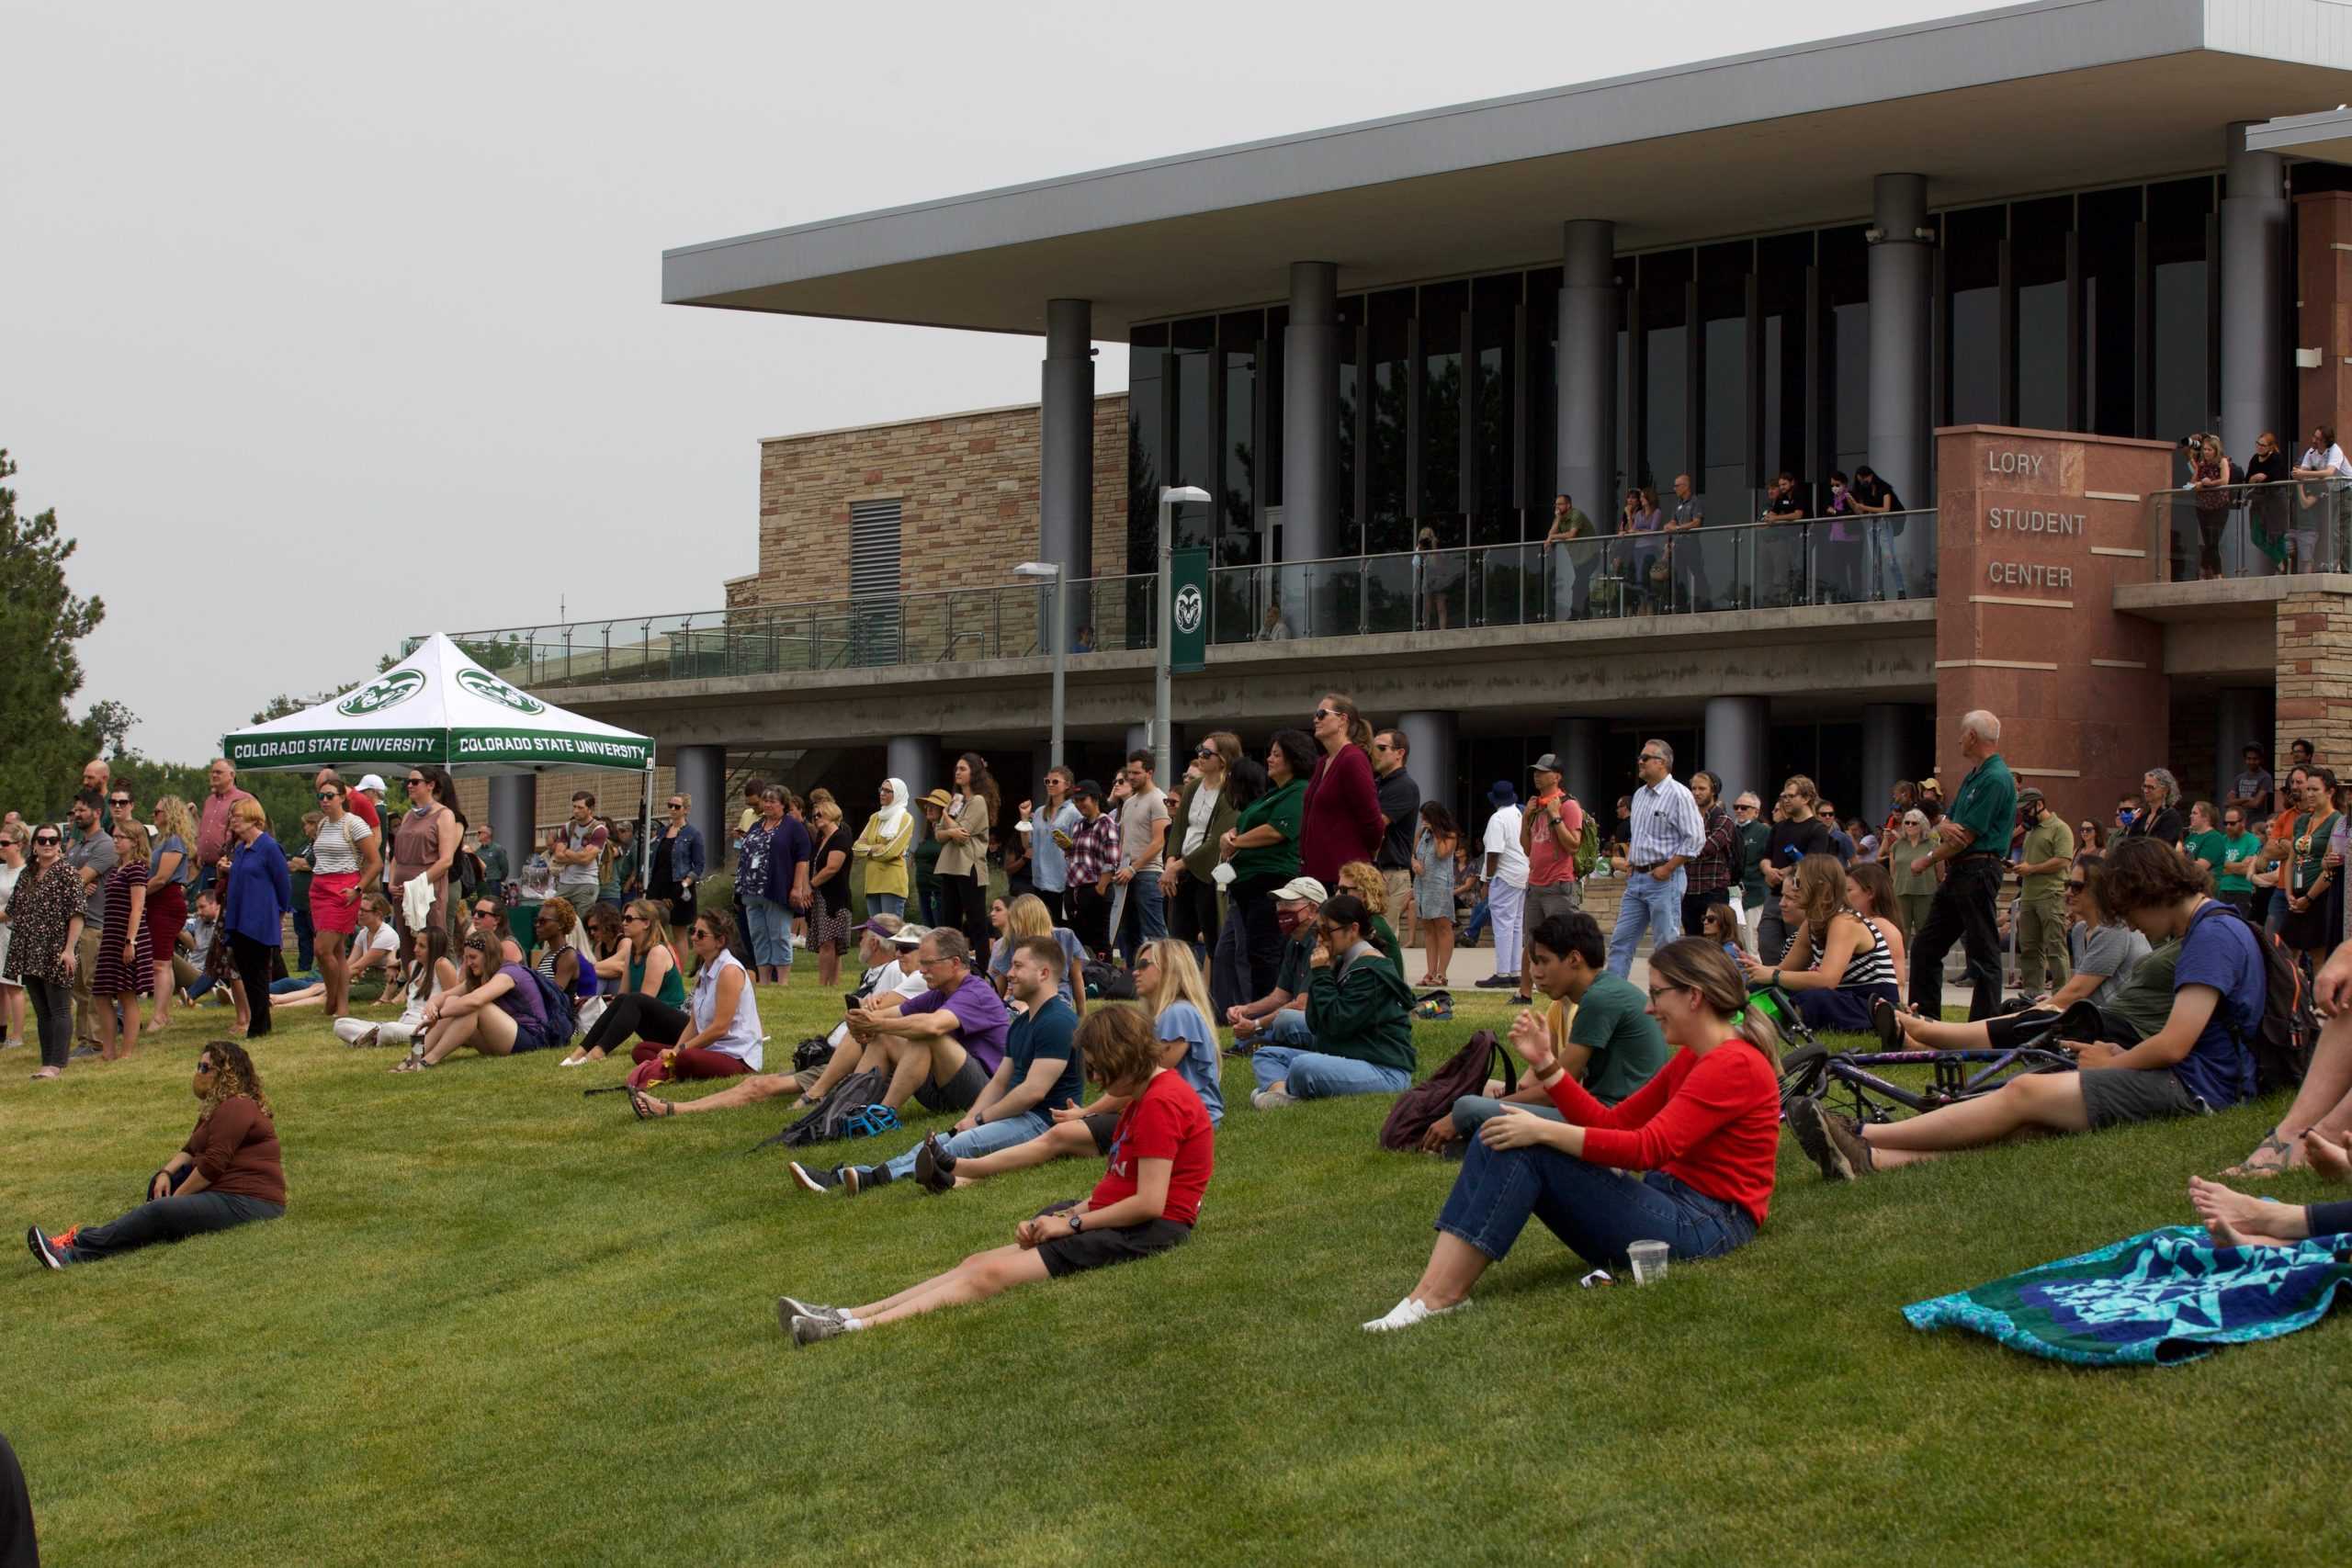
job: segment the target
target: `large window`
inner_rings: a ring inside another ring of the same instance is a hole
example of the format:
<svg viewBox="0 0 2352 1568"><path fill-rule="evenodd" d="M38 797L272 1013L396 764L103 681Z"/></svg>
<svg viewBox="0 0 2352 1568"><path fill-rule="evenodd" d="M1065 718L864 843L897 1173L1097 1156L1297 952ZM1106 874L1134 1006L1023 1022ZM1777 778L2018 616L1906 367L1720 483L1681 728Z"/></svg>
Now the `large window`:
<svg viewBox="0 0 2352 1568"><path fill-rule="evenodd" d="M2149 186L2147 211L2153 429L2145 434L2166 437L2213 429L2214 402L2210 389L2208 268L2208 229L2212 209L2212 180L2201 177Z"/></svg>
<svg viewBox="0 0 2352 1568"><path fill-rule="evenodd" d="M2010 216L2010 257L2016 292L2013 348L2016 423L2032 429L2074 430L2079 418L2071 404L2067 295L2069 243L2073 226L2073 197L2061 197L2014 204Z"/></svg>
<svg viewBox="0 0 2352 1568"><path fill-rule="evenodd" d="M1748 489L1753 373L1748 355L1748 294L1755 246L1746 243L1706 246L1698 252L1697 265L1702 366L1701 426L1697 471L1691 475L1699 493L1718 503ZM1677 473L1659 471L1655 478L1660 496L1665 496Z"/></svg>
<svg viewBox="0 0 2352 1568"><path fill-rule="evenodd" d="M2007 208L1996 206L1945 214L1943 237L1946 297L1944 360L1949 371L1945 421L1954 424L2005 423L2001 388L2001 256L2006 235Z"/></svg>
<svg viewBox="0 0 2352 1568"><path fill-rule="evenodd" d="M1473 285L1471 302L1471 452L1474 468L1469 489L1475 500L1470 524L1470 543L1480 545L1508 542L1520 537L1518 509L1521 425L1518 417L1519 343L1524 328L1521 320L1521 275L1511 274L1477 279Z"/></svg>
<svg viewBox="0 0 2352 1568"><path fill-rule="evenodd" d="M1371 297L1369 307L1369 358L1365 380L1369 407L1365 429L1367 467L1363 549L1368 553L1390 553L1411 547L1408 484L1408 416L1411 365L1408 354L1414 291L1400 288Z"/></svg>
<svg viewBox="0 0 2352 1568"><path fill-rule="evenodd" d="M1621 510L1623 489L1641 484L1665 485L1690 466L1690 337L1689 296L1694 272L1691 252L1675 251L1645 255L1638 260L1637 285L1640 315L1643 426L1635 471L1605 503L1606 514L1613 519Z"/></svg>
<svg viewBox="0 0 2352 1568"><path fill-rule="evenodd" d="M1166 483L1177 486L1198 486L1215 497L1217 484L1216 457L1222 429L1215 416L1216 379L1218 375L1215 318L1201 318L1173 322L1167 376L1175 427L1172 447L1172 470ZM1180 550L1211 547L1213 506L1179 505L1173 517L1172 547Z"/></svg>
<svg viewBox="0 0 2352 1568"><path fill-rule="evenodd" d="M1814 233L1763 238L1757 245L1760 415L1760 469L1749 482L1758 487L1782 470L1804 473L1813 467L1807 457L1809 413L1807 331L1808 294L1815 248Z"/></svg>
<svg viewBox="0 0 2352 1568"><path fill-rule="evenodd" d="M2137 186L2082 194L2078 208L2082 285L2080 362L2084 367L2085 423L2092 434L2127 437L2140 434L2143 405L2140 375L2139 258L2143 238L2143 190Z"/></svg>
<svg viewBox="0 0 2352 1568"><path fill-rule="evenodd" d="M1419 500L1416 514L1421 525L1434 531L1440 547L1457 547L1464 543L1462 494L1463 472L1464 327L1470 296L1466 284L1457 282L1423 288L1419 303L1420 356Z"/></svg>
<svg viewBox="0 0 2352 1568"><path fill-rule="evenodd" d="M1223 365L1221 480L1215 493L1218 495L1216 559L1219 566L1251 565L1259 561L1257 508L1257 378L1262 318L1256 312L1227 314L1219 322L1219 341Z"/></svg>
<svg viewBox="0 0 2352 1568"><path fill-rule="evenodd" d="M1131 333L1128 452L1128 546L1125 572L1141 573L1153 571L1157 528L1157 496L1169 470L1164 371L1168 357L1169 329L1165 324L1136 328ZM1097 570L1110 570L1107 562Z"/></svg>
<svg viewBox="0 0 2352 1568"><path fill-rule="evenodd" d="M1809 474L1805 468L1790 466L1801 481L1826 479L1826 468L1850 473L1867 460L1870 423L1868 244L1859 226L1825 231L1818 236L1823 339L1821 355L1827 385L1825 389L1826 452L1826 465Z"/></svg>
<svg viewBox="0 0 2352 1568"><path fill-rule="evenodd" d="M1528 457L1521 538L1540 538L1548 531L1553 499L1558 481L1556 350L1559 297L1563 283L1563 270L1555 268L1530 273L1527 277L1525 348L1526 426Z"/></svg>

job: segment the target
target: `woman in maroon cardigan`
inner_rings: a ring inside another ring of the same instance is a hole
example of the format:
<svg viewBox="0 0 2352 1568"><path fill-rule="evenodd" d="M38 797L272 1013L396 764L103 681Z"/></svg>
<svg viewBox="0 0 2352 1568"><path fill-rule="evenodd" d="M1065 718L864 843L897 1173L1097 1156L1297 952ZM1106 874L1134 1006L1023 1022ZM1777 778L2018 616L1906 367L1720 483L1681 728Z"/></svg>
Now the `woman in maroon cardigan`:
<svg viewBox="0 0 2352 1568"><path fill-rule="evenodd" d="M1312 719L1312 735L1322 754L1305 792L1299 844L1304 872L1329 887L1337 887L1339 869L1347 863L1374 860L1385 826L1368 755L1373 731L1350 697L1329 693L1320 702Z"/></svg>

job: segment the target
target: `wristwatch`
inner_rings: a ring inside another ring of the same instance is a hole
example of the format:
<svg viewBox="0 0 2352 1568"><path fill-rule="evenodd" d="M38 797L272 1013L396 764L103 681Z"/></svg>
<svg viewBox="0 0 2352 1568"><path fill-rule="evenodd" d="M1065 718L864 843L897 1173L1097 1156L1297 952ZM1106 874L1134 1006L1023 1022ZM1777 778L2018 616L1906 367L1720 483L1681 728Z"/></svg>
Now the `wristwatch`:
<svg viewBox="0 0 2352 1568"><path fill-rule="evenodd" d="M1069 1222L1072 1235L1080 1234L1083 1227L1083 1214L1073 1211L1069 1216Z"/></svg>

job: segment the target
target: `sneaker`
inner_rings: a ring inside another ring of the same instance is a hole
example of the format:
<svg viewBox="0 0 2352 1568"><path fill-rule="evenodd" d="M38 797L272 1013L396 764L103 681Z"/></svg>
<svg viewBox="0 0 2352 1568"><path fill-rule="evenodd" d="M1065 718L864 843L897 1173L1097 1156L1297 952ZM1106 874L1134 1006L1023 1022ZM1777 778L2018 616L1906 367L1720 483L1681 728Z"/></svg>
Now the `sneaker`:
<svg viewBox="0 0 2352 1568"><path fill-rule="evenodd" d="M82 1227L76 1224L70 1226L64 1231L48 1238L51 1247L62 1250L73 1247Z"/></svg>
<svg viewBox="0 0 2352 1568"><path fill-rule="evenodd" d="M54 1247L52 1243L35 1227L28 1227L27 1237L28 1248L37 1260L45 1268L54 1270L62 1270L66 1265L65 1260Z"/></svg>
<svg viewBox="0 0 2352 1568"><path fill-rule="evenodd" d="M839 1321L846 1316L842 1309L804 1303L787 1295L778 1297L777 1311L780 1328L786 1334L790 1334L792 1321L796 1316L820 1320Z"/></svg>
<svg viewBox="0 0 2352 1568"><path fill-rule="evenodd" d="M1826 1180L1849 1182L1872 1171L1870 1145L1839 1119L1831 1115L1816 1099L1800 1098L1791 1100L1787 1109L1788 1125L1806 1155L1816 1164Z"/></svg>
<svg viewBox="0 0 2352 1568"><path fill-rule="evenodd" d="M797 1348L849 1332L848 1324L838 1319L795 1315L785 1327Z"/></svg>
<svg viewBox="0 0 2352 1568"><path fill-rule="evenodd" d="M914 1175L919 1185L926 1193L942 1194L954 1189L956 1156L947 1154L934 1134L927 1134L916 1151Z"/></svg>
<svg viewBox="0 0 2352 1568"><path fill-rule="evenodd" d="M1891 1053L1905 1049L1904 1037L1894 1007L1882 996L1871 998L1871 1021L1883 1050Z"/></svg>
<svg viewBox="0 0 2352 1568"><path fill-rule="evenodd" d="M1518 976L1497 974L1473 982L1475 988L1500 989L1505 988L1516 988Z"/></svg>
<svg viewBox="0 0 2352 1568"><path fill-rule="evenodd" d="M871 1188L888 1184L891 1178L886 1166L863 1167L855 1166L845 1166L838 1168L842 1192L849 1196L855 1196Z"/></svg>
<svg viewBox="0 0 2352 1568"><path fill-rule="evenodd" d="M1258 1091L1251 1095L1251 1103L1255 1109L1272 1111L1295 1103L1295 1098L1284 1089L1277 1088Z"/></svg>
<svg viewBox="0 0 2352 1568"><path fill-rule="evenodd" d="M89 1060L97 1059L101 1054L96 1047L85 1045L77 1045L69 1053L69 1061Z"/></svg>
<svg viewBox="0 0 2352 1568"><path fill-rule="evenodd" d="M801 1188L813 1194L822 1194L842 1185L843 1179L842 1168L834 1168L830 1170L814 1170L796 1161L790 1163L788 1168L792 1176Z"/></svg>
<svg viewBox="0 0 2352 1568"><path fill-rule="evenodd" d="M1511 1006L1532 1006L1532 996L1515 995L1507 999Z"/></svg>
<svg viewBox="0 0 2352 1568"><path fill-rule="evenodd" d="M1386 1333L1416 1325L1434 1318L1457 1313L1471 1304L1468 1298L1446 1309L1430 1309L1417 1299L1408 1297L1381 1317L1362 1324L1363 1330L1369 1333Z"/></svg>

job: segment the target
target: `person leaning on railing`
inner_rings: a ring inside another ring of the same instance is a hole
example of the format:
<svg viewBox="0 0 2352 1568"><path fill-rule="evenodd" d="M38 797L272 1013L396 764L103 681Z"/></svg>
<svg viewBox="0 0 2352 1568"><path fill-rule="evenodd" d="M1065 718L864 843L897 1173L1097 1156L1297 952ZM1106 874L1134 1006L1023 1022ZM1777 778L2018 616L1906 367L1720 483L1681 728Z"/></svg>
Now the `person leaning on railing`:
<svg viewBox="0 0 2352 1568"><path fill-rule="evenodd" d="M1854 470L1849 492L1855 513L1873 514L1882 520L1871 525L1871 596L1902 600L1909 597L1900 553L1894 542L1905 525L1894 515L1905 510L1894 490L1869 464L1859 464ZM1892 593L1882 593L1883 583L1891 583ZM1884 567L1883 581L1877 568L1882 561Z"/></svg>
<svg viewBox="0 0 2352 1568"><path fill-rule="evenodd" d="M2196 492L2194 497L2199 542L2198 571L2199 580L2214 580L2222 576L2221 545L2232 504L2233 468L2214 437L2206 434L2196 443L2190 488Z"/></svg>
<svg viewBox="0 0 2352 1568"><path fill-rule="evenodd" d="M2266 430L2257 438L2250 459L2243 466L2241 476L2247 488L2245 499L2250 540L2275 563L2288 564L2290 531L2289 513L2290 499L2285 485L2292 471L2274 433Z"/></svg>
<svg viewBox="0 0 2352 1568"><path fill-rule="evenodd" d="M2346 480L2352 480L2352 462L2346 459L2332 426L2315 424L2311 433L2311 443L2291 473L2296 479L2320 482L2300 485L2297 493L2297 571L2317 570L2324 559L2337 557L2335 521ZM2321 531L2325 530L2326 549L2321 549Z"/></svg>

